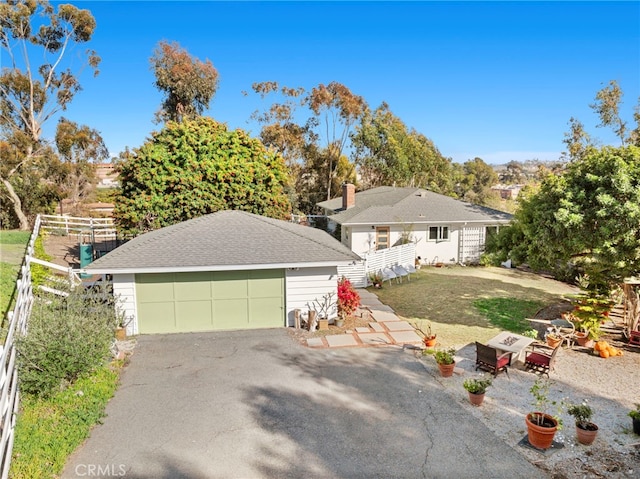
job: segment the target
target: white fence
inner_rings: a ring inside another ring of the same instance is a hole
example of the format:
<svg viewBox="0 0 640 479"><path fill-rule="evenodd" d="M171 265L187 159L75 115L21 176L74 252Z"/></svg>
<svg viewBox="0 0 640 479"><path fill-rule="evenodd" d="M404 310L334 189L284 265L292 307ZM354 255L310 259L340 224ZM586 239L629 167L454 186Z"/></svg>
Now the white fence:
<svg viewBox="0 0 640 479"><path fill-rule="evenodd" d="M365 255L364 260L353 265L338 267L338 273L339 277L344 276L349 279L354 286L359 288L366 287L368 283L368 274L378 272L386 267L392 267L396 265L414 265L416 256L414 243L410 243L379 250Z"/></svg>
<svg viewBox="0 0 640 479"><path fill-rule="evenodd" d="M60 215L40 215L41 219L41 227L45 230L61 232L67 235L72 234L80 234L90 232L97 238L110 238L116 236L116 230L114 222L112 218L91 218L75 217Z"/></svg>
<svg viewBox="0 0 640 479"><path fill-rule="evenodd" d="M33 296L30 267L30 259L34 252L34 247L41 225L41 220L38 216L34 227L20 271L20 277L17 281L16 289L17 293L14 309L8 313L7 322L7 335L1 348L0 365L0 450L1 454L0 473L2 479L7 479L9 474L14 438L15 423L19 405L18 377L17 379L15 335L26 332L27 324L33 303Z"/></svg>

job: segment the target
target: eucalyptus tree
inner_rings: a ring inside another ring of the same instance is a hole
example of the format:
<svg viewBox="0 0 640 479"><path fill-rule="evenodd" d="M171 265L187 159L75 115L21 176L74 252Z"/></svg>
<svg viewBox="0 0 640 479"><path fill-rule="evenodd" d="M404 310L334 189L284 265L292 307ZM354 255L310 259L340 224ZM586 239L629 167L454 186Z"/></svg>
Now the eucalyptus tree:
<svg viewBox="0 0 640 479"><path fill-rule="evenodd" d="M0 166L0 181L3 187L3 195L9 202L21 229L29 229L29 211L26 207L32 200L29 196L33 190L24 188L24 183L41 181L51 159L51 150L42 137L43 125L67 107L77 93L82 89L76 72L71 70L72 59L67 60L76 47L90 41L96 26L95 20L89 11L80 9L68 4L61 4L55 7L45 0L28 1L10 0L0 4L0 46L6 59L0 74L0 146L2 150L2 162ZM82 68L89 66L97 75L100 59L92 49L73 57L74 64L79 56L83 61ZM40 66L33 62L37 57L42 59Z"/></svg>
<svg viewBox="0 0 640 479"><path fill-rule="evenodd" d="M156 78L155 85L165 96L160 108L156 115L156 121L160 123L168 121L181 121L187 118L192 119L201 115L209 106L211 98L215 95L218 85L218 72L210 60L201 61L193 57L176 42L160 41L150 60L151 66Z"/></svg>
<svg viewBox="0 0 640 479"><path fill-rule="evenodd" d="M394 184L400 186L423 186L441 193L451 193L453 174L451 161L443 156L432 141L424 135L406 126L403 121L390 111L388 104L383 103L373 111L367 110L351 135L354 159L359 168L363 184L366 188Z"/></svg>

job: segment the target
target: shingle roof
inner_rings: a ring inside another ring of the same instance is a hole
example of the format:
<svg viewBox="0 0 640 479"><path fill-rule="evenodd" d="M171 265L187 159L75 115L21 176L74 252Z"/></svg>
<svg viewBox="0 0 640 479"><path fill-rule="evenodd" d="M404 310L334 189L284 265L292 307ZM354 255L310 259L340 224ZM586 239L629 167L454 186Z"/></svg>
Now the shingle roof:
<svg viewBox="0 0 640 479"><path fill-rule="evenodd" d="M330 218L341 225L368 224L421 223L454 223L471 222L508 223L513 215L486 207L473 204L418 188L399 188L384 186L356 193L355 198L355 206L345 210L342 209L342 198L337 198L317 204L321 207L336 213Z"/></svg>
<svg viewBox="0 0 640 479"><path fill-rule="evenodd" d="M166 270L177 271L190 271L210 269L249 269L253 266L271 267L286 267L339 264L359 260L360 257L322 230L240 211L226 210L200 217L144 234L128 242L87 266L86 271L93 274L100 273L146 272Z"/></svg>

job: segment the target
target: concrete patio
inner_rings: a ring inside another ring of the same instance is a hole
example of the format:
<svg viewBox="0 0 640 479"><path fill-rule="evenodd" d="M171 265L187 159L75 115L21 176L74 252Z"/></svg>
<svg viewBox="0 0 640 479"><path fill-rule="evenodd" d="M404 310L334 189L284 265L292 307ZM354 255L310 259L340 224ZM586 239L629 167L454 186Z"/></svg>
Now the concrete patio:
<svg viewBox="0 0 640 479"><path fill-rule="evenodd" d="M338 348L396 345L418 346L422 344L422 338L408 322L399 319L392 308L380 302L376 295L364 289L358 289L361 300L361 304L357 314L366 315L370 320L368 327L359 327L345 333L307 339L307 346L313 348Z"/></svg>

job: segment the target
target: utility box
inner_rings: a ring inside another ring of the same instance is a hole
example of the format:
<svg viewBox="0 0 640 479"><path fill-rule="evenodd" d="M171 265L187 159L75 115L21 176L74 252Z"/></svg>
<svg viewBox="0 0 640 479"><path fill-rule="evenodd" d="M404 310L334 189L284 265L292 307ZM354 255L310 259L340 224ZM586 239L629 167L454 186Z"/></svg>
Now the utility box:
<svg viewBox="0 0 640 479"><path fill-rule="evenodd" d="M83 268L88 265L93 261L93 244L79 244L80 267ZM80 278L88 278L92 276L88 274L82 273Z"/></svg>

